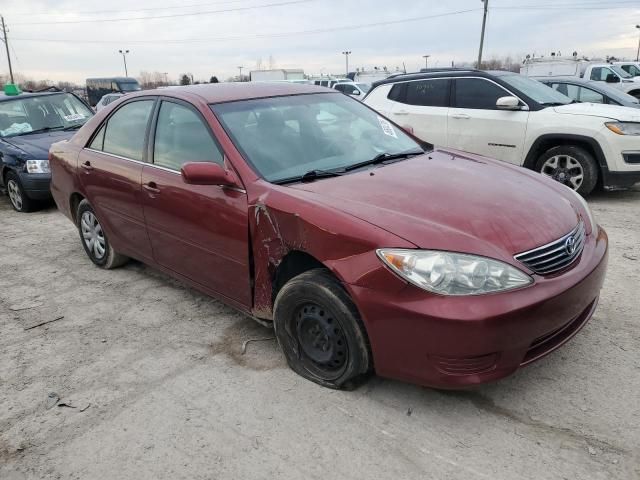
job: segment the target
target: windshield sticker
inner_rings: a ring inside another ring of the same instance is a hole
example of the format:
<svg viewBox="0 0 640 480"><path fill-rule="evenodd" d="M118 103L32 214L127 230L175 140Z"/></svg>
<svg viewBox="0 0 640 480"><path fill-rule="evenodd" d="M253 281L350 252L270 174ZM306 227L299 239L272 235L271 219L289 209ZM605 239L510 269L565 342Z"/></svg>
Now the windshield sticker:
<svg viewBox="0 0 640 480"><path fill-rule="evenodd" d="M34 129L32 127L29 123L14 123L8 128L0 131L0 135L4 137L7 136L11 136L30 132Z"/></svg>
<svg viewBox="0 0 640 480"><path fill-rule="evenodd" d="M390 122L379 116L377 117L384 134L397 138L397 135L393 127Z"/></svg>
<svg viewBox="0 0 640 480"><path fill-rule="evenodd" d="M77 121L82 120L86 117L85 116L81 114L77 113L78 114L73 114L64 116L64 119L69 122Z"/></svg>

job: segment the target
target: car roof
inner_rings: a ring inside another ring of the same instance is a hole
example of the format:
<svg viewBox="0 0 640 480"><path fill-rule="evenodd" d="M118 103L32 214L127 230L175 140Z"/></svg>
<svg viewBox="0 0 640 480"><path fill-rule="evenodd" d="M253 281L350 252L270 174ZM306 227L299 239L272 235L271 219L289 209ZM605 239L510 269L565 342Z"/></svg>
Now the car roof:
<svg viewBox="0 0 640 480"><path fill-rule="evenodd" d="M0 102L13 100L27 97L31 97L46 96L66 93L68 92L60 91L58 92L22 92L17 95L7 95L3 93L0 93Z"/></svg>
<svg viewBox="0 0 640 480"><path fill-rule="evenodd" d="M408 81L433 78L462 77L468 76L490 78L512 75L518 75L513 72L497 70L491 71L486 71L469 68L431 68L429 69L423 69L419 72L400 74L396 74L388 78L373 83L372 90L380 85L398 83Z"/></svg>
<svg viewBox="0 0 640 480"><path fill-rule="evenodd" d="M191 95L197 95L208 103L221 103L260 98L319 93L335 93L335 90L313 85L283 82L226 82L224 83L192 85L166 89L149 90L128 94L127 97L146 95L160 95L186 99Z"/></svg>

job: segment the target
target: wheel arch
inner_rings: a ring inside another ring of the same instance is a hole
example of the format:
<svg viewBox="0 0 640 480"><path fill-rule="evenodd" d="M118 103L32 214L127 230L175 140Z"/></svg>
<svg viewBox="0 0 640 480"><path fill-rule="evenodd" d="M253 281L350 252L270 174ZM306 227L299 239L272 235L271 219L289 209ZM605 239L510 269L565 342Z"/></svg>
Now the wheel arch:
<svg viewBox="0 0 640 480"><path fill-rule="evenodd" d="M595 139L586 136L567 134L546 134L539 137L535 140L528 152L523 165L526 168L533 170L540 155L552 148L558 146L575 146L584 148L589 153L593 156L597 163L601 174L601 179L603 171L608 171L606 158L600 145Z"/></svg>
<svg viewBox="0 0 640 480"><path fill-rule="evenodd" d="M78 221L77 216L77 210L79 205L81 201L85 199L83 195L77 192L71 194L69 201L70 212L73 220L76 225Z"/></svg>
<svg viewBox="0 0 640 480"><path fill-rule="evenodd" d="M329 268L309 253L301 250L291 250L283 257L272 276L272 304L274 303L278 293L287 282L297 276L307 271L320 268L325 269L333 276L336 277Z"/></svg>

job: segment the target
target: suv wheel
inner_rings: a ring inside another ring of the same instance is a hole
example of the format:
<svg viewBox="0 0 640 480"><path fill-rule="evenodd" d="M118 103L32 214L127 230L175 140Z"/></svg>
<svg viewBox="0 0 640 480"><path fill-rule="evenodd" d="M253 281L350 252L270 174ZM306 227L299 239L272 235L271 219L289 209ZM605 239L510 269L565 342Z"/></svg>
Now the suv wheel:
<svg viewBox="0 0 640 480"><path fill-rule="evenodd" d="M326 387L350 389L355 387L360 379L371 370L371 363L368 342L363 324L355 305L340 283L325 269L314 269L301 274L286 283L278 293L275 301L274 316L274 326L276 336L290 367L301 376Z"/></svg>
<svg viewBox="0 0 640 480"><path fill-rule="evenodd" d="M34 202L25 194L20 181L18 175L11 171L7 173L5 180L6 189L12 206L17 212L29 212L33 210L34 206Z"/></svg>
<svg viewBox="0 0 640 480"><path fill-rule="evenodd" d="M582 148L575 146L558 146L550 149L540 156L536 165L536 171L553 179L565 185L584 196L589 194L595 188L598 178L598 167L592 155Z"/></svg>
<svg viewBox="0 0 640 480"><path fill-rule="evenodd" d="M94 264L105 269L111 269L122 265L128 261L128 257L122 255L116 252L111 245L93 209L87 200L82 200L79 205L77 211L78 227L82 244L87 254Z"/></svg>

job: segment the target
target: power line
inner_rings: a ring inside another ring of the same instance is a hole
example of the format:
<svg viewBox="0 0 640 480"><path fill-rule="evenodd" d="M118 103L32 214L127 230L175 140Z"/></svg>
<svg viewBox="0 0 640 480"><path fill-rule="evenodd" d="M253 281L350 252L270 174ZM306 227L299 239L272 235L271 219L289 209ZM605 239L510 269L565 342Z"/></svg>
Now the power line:
<svg viewBox="0 0 640 480"><path fill-rule="evenodd" d="M33 22L12 23L12 26L43 25L73 24L90 23L123 22L130 21L163 19L170 18L205 15L229 12L233 12L282 6L305 3L318 0L290 0L284 2L265 4L253 6L238 7L226 9L213 10L185 13L180 13L163 15L140 17L126 17L106 19L73 20L63 21Z"/></svg>
<svg viewBox="0 0 640 480"><path fill-rule="evenodd" d="M123 41L129 44L164 44L205 43L215 41L234 40L238 40L250 38L275 38L315 34L330 33L339 31L369 28L421 21L431 19L480 11L483 9L469 9L432 15L377 22L364 24L349 25L311 30L258 34L245 34L241 35L212 37L196 39L142 40L116 40L112 41L106 40L82 40L82 43L105 44L119 44ZM13 38L14 41L72 43L77 44L78 39L68 40L61 39L27 38Z"/></svg>

